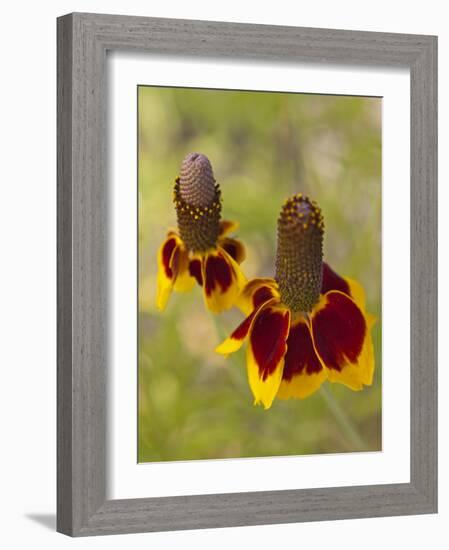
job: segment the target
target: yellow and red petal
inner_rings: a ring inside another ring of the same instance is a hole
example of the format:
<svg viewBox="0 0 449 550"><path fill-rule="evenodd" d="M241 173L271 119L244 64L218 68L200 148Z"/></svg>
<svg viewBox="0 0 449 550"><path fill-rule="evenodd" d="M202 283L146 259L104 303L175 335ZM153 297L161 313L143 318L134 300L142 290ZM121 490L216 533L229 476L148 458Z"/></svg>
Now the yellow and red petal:
<svg viewBox="0 0 449 550"><path fill-rule="evenodd" d="M262 403L265 409L270 408L281 383L284 364L284 357L287 350L287 341L290 325L290 311L286 308L268 303L261 307L257 312L250 328L249 339L247 350L247 369L249 384L254 396L254 404Z"/></svg>
<svg viewBox="0 0 449 550"><path fill-rule="evenodd" d="M178 274L179 264L179 258L182 242L176 234L170 234L162 244L158 252L158 269L157 282L156 303L159 310L164 310L175 283Z"/></svg>
<svg viewBox="0 0 449 550"><path fill-rule="evenodd" d="M190 259L189 268L189 272L190 276L194 278L198 284L198 285L202 287L203 286L202 265L202 258L200 257L196 257L191 260Z"/></svg>
<svg viewBox="0 0 449 550"><path fill-rule="evenodd" d="M277 396L281 399L298 398L303 399L309 396L319 389L321 385L327 378L327 372L321 363L315 352L308 322L303 318L292 322L287 341L287 351L284 358L284 366L282 379Z"/></svg>
<svg viewBox="0 0 449 550"><path fill-rule="evenodd" d="M332 290L336 290L344 293L351 297L357 304L362 311L365 312L366 303L365 292L361 284L354 280L347 277L343 277L337 274L327 263L323 262L323 275L321 293L323 295Z"/></svg>
<svg viewBox="0 0 449 550"><path fill-rule="evenodd" d="M238 301L237 305L241 311L247 315L268 301L274 298L279 298L279 293L277 289L277 284L275 280L270 278L256 278L247 282L243 288Z"/></svg>
<svg viewBox="0 0 449 550"><path fill-rule="evenodd" d="M312 313L311 320L313 343L318 356L327 370L328 379L332 382L338 382L344 384L354 390L361 390L364 385L371 385L374 371L374 356L371 332L373 320L366 317L364 313L348 295L339 291L330 291L322 298Z"/></svg>
<svg viewBox="0 0 449 550"><path fill-rule="evenodd" d="M239 226L239 222L234 221L230 220L220 220L219 225L220 226L219 233L219 237L223 237L227 235L232 232L237 230Z"/></svg>
<svg viewBox="0 0 449 550"><path fill-rule="evenodd" d="M220 238L218 242L221 247L239 264L240 264L245 260L246 256L246 250L243 244L239 240L228 237Z"/></svg>
<svg viewBox="0 0 449 550"><path fill-rule="evenodd" d="M345 279L349 287L349 295L356 303L361 310L365 313L366 309L366 300L365 291L362 285L358 281L345 277Z"/></svg>
<svg viewBox="0 0 449 550"><path fill-rule="evenodd" d="M350 290L348 282L344 278L339 275L325 262L323 262L322 271L322 283L321 294L325 294L330 291L337 290L344 293L348 295L350 294Z"/></svg>
<svg viewBox="0 0 449 550"><path fill-rule="evenodd" d="M186 292L190 291L193 287L195 283L195 278L191 275L189 267L191 262L188 251L185 249L183 245L180 245L177 260L177 275L175 279L174 287L173 287L176 292Z"/></svg>
<svg viewBox="0 0 449 550"><path fill-rule="evenodd" d="M228 355L235 352L240 349L243 343L249 332L251 325L256 314L258 310L254 310L249 316L245 318L243 322L232 332L230 336L223 341L220 345L216 347L215 351L220 354L224 355Z"/></svg>
<svg viewBox="0 0 449 550"><path fill-rule="evenodd" d="M232 307L236 304L237 299L246 281L241 271L239 266L227 252L219 246L217 249L209 252L203 257L202 264L202 276L204 296L206 304L209 310L215 313L219 313Z"/></svg>

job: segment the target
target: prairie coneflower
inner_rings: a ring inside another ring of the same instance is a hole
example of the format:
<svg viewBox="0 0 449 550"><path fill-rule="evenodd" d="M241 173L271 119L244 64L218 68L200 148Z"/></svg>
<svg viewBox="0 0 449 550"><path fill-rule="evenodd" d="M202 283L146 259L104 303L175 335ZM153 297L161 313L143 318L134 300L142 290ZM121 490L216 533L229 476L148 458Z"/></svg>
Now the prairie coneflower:
<svg viewBox="0 0 449 550"><path fill-rule="evenodd" d="M323 260L322 248L324 231L322 214L317 204L299 194L288 199L283 206L278 221L278 234L275 279L253 279L246 284L242 292L240 308L249 315L215 351L225 355L238 351L247 337L247 368L249 384L256 403L262 403L266 409L270 408L275 397L282 399L307 397L317 390L325 380L344 384L353 390L361 390L363 386L373 384L374 358L371 329L376 319L365 311L365 297L363 287L354 280L338 276Z"/></svg>
<svg viewBox="0 0 449 550"><path fill-rule="evenodd" d="M177 215L178 231L169 231L158 252L157 307L161 310L165 309L167 302L172 291L184 292L192 289L196 281L203 289L205 303L210 311L217 313L232 307L246 281L238 265L246 258L243 243L227 235L238 227L237 223L221 219L221 194L219 186L215 180L210 162L206 156L198 153L191 153L184 158L181 168L180 177L176 178L174 189L174 202Z"/></svg>

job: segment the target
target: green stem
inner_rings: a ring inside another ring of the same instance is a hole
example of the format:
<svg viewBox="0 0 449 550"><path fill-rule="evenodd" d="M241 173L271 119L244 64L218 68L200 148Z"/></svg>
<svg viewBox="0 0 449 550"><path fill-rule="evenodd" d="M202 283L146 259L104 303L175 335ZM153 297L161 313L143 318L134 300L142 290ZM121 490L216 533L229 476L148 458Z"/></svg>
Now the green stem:
<svg viewBox="0 0 449 550"><path fill-rule="evenodd" d="M366 449L365 443L351 420L327 387L324 384L320 389L320 393L344 433L345 437L357 451L362 451Z"/></svg>

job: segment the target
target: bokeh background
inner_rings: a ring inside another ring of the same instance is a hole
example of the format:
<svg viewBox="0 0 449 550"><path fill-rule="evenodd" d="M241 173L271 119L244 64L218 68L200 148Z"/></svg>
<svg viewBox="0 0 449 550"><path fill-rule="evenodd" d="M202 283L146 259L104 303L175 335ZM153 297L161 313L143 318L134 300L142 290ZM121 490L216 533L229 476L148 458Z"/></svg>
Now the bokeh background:
<svg viewBox="0 0 449 550"><path fill-rule="evenodd" d="M153 87L142 86L138 88L139 242L139 315L138 462L370 451L381 449L381 102L379 98ZM237 309L214 318L204 307L199 287L189 294L173 294L165 312L158 312L155 306L157 251L169 227L177 226L171 193L184 155L194 151L206 154L210 159L223 196L223 217L240 221L239 235L247 246L247 258L242 267L247 276L273 276L277 217L284 198L299 191L307 194L322 207L325 223L325 258L338 273L358 279L366 289L368 309L379 318L373 332L376 360L374 384L358 393L338 384L325 383L320 391L305 400L275 401L269 411L254 406L246 377L244 349L227 359L214 353L214 347L244 318Z"/></svg>

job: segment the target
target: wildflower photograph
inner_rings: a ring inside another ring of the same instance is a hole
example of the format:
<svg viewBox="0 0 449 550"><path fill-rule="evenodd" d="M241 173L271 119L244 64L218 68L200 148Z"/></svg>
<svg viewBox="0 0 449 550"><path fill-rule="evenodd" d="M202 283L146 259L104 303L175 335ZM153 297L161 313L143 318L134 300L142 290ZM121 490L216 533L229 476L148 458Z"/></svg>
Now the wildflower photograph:
<svg viewBox="0 0 449 550"><path fill-rule="evenodd" d="M138 86L138 134L138 459L139 463L382 451L381 157L382 153L382 99L378 97L344 96L297 93Z"/></svg>

